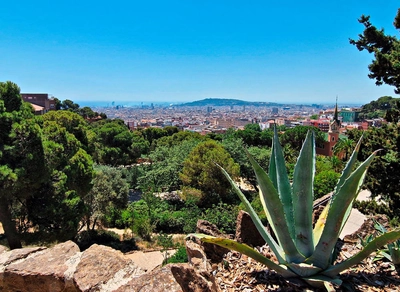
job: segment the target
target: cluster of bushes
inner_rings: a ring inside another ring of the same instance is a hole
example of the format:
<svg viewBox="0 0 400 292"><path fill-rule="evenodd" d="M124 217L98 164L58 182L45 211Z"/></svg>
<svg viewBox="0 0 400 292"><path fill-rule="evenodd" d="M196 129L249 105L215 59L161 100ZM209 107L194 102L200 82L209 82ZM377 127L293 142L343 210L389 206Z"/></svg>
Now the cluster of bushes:
<svg viewBox="0 0 400 292"><path fill-rule="evenodd" d="M90 247L93 244L99 244L111 247L122 252L126 252L139 249L136 244L136 239L132 237L130 238L121 240L119 235L112 231L105 230L99 229L101 230L86 230L78 233L74 240L79 247L81 251L83 251Z"/></svg>
<svg viewBox="0 0 400 292"><path fill-rule="evenodd" d="M153 232L170 234L173 233L188 233L195 232L198 219L203 219L209 221L217 226L222 231L228 233L234 233L236 228L236 218L239 210L239 206L220 203L209 208L201 208L192 202L174 201L169 201L158 198L153 195L147 194L144 199L132 203L125 209L120 212L120 216L116 221L115 227L122 228L131 228L134 233L146 240L151 240Z"/></svg>

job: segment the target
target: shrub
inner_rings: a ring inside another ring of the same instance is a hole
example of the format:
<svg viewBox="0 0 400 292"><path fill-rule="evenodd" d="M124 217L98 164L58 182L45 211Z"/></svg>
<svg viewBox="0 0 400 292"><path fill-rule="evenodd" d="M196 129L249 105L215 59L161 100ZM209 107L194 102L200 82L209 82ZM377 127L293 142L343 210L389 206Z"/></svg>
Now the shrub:
<svg viewBox="0 0 400 292"><path fill-rule="evenodd" d="M181 245L182 246L179 246L175 254L168 259L167 262L168 263L184 263L188 262L188 258L185 246Z"/></svg>
<svg viewBox="0 0 400 292"><path fill-rule="evenodd" d="M90 247L93 244L99 244L112 247L112 248L126 252L137 249L136 242L134 238L128 239L130 240L125 240L121 241L119 235L112 231L104 230L86 230L77 234L74 241L79 247L81 251L83 251Z"/></svg>
<svg viewBox="0 0 400 292"><path fill-rule="evenodd" d="M220 203L217 205L213 205L212 208L206 209L202 216L206 220L214 224L223 232L230 234L234 234L236 230L236 221L239 209L238 206L233 205L229 205L225 203Z"/></svg>

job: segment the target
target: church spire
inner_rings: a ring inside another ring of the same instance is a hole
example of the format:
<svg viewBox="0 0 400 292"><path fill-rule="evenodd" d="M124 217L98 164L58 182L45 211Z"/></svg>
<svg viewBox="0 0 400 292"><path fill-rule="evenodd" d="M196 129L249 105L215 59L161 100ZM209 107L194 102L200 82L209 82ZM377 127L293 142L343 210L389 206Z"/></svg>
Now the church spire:
<svg viewBox="0 0 400 292"><path fill-rule="evenodd" d="M338 105L337 100L338 102L338 98L336 95L336 103L334 115L334 121L338 123L339 125L338 110Z"/></svg>
<svg viewBox="0 0 400 292"><path fill-rule="evenodd" d="M340 127L340 121L338 115L338 108L337 99L338 99L336 96L336 102L334 114L333 120L330 122L329 129L329 133L336 132L338 132Z"/></svg>

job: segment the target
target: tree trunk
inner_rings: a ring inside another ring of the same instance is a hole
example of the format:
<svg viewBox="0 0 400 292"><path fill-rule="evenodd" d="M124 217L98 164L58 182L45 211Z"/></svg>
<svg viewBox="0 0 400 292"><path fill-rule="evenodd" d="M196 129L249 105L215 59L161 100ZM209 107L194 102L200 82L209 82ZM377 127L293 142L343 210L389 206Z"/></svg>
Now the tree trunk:
<svg viewBox="0 0 400 292"><path fill-rule="evenodd" d="M22 247L20 239L16 230L16 226L14 222L12 221L11 214L9 207L8 200L4 199L0 199L0 222L2 223L3 227L9 246L10 249L14 249Z"/></svg>

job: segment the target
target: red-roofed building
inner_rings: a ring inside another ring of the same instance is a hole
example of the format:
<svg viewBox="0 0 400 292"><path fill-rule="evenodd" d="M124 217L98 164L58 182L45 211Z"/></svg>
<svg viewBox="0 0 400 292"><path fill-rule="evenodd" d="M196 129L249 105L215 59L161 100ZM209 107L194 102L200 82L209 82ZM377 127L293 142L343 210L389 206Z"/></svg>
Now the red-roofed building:
<svg viewBox="0 0 400 292"><path fill-rule="evenodd" d="M22 93L21 96L23 100L23 101L28 102L34 105L35 111L35 113L40 114L42 114L49 111L50 110L54 110L56 109L55 100L53 97L49 97L49 94L39 93ZM41 111L43 112L41 113L37 112L35 106L37 106L42 107Z"/></svg>

